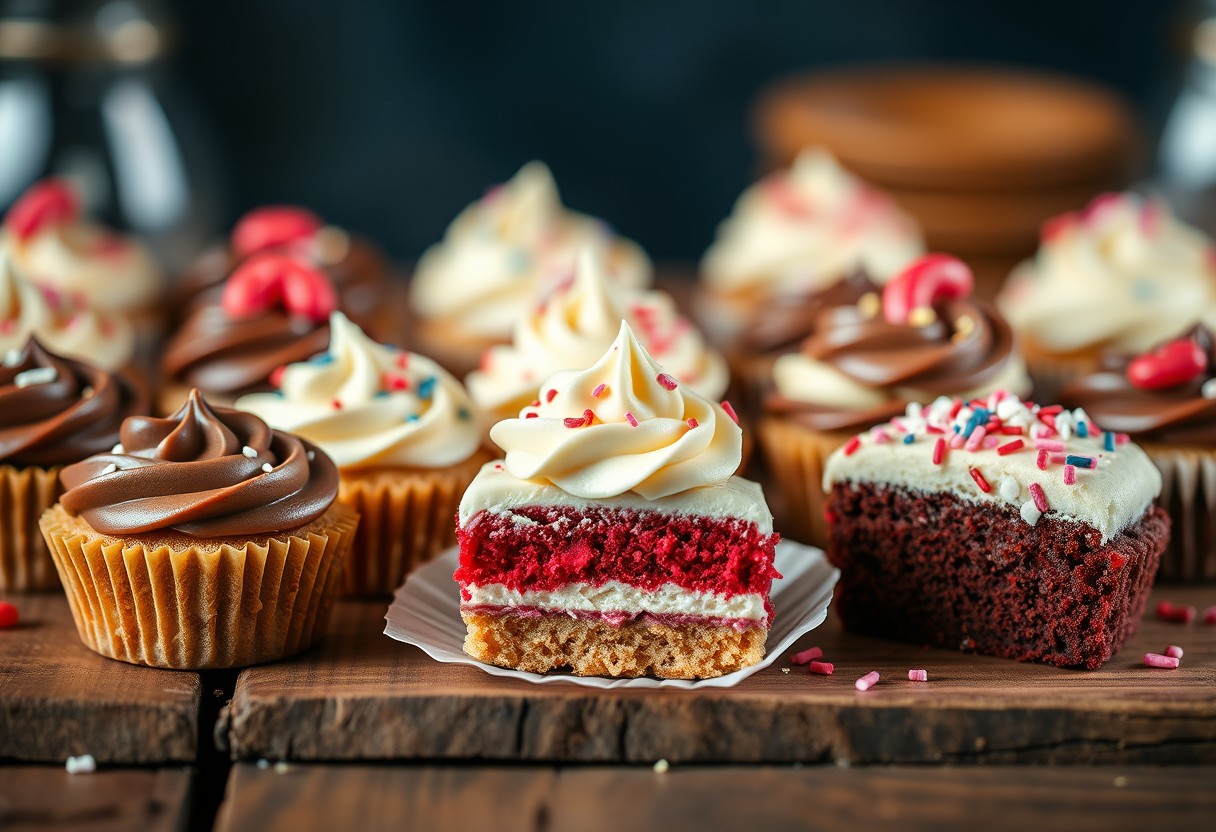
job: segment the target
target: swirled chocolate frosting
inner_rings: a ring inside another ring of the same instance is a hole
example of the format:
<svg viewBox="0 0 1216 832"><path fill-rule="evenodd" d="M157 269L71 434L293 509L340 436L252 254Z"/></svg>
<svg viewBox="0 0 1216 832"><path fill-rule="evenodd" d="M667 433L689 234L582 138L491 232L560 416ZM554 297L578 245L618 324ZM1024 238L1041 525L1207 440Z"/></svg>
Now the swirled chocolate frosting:
<svg viewBox="0 0 1216 832"><path fill-rule="evenodd" d="M801 294L778 297L765 304L760 313L750 317L740 335L739 343L746 351L760 353L777 353L789 351L814 332L818 318L832 308L855 304L866 294L879 291L878 286L869 278L864 270L855 270L846 277L822 289Z"/></svg>
<svg viewBox="0 0 1216 832"><path fill-rule="evenodd" d="M123 422L120 433L122 447L66 467L60 474L66 490L60 501L67 513L82 516L97 532L122 535L171 530L191 537L206 538L275 534L305 525L324 513L337 496L338 472L332 460L313 445L293 435L270 429L261 419L247 412L208 406L196 388L178 411L168 418L130 417Z"/></svg>
<svg viewBox="0 0 1216 832"><path fill-rule="evenodd" d="M124 418L146 410L147 402L142 390L123 378L78 361L60 357L47 351L32 337L21 349L8 351L0 365L0 462L18 467L33 466L49 467L70 463L112 447L118 441L119 429Z"/></svg>
<svg viewBox="0 0 1216 832"><path fill-rule="evenodd" d="M1102 358L1102 370L1067 385L1060 400L1070 407L1080 407L1104 430L1128 434L1140 439L1207 445L1216 444L1216 399L1206 398L1202 391L1204 384L1216 375L1216 340L1205 327L1195 327L1183 337L1193 338L1207 356L1207 369L1195 378L1164 389L1148 390L1133 385L1126 372L1133 356L1109 354Z"/></svg>

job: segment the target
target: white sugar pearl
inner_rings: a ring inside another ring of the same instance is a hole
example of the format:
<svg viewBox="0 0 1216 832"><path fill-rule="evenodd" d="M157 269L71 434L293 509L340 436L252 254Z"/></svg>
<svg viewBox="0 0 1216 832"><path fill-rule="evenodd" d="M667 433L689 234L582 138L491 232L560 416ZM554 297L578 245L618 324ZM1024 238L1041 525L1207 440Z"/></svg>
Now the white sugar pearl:
<svg viewBox="0 0 1216 832"><path fill-rule="evenodd" d="M1036 525L1042 514L1035 505L1033 501L1028 501L1022 504L1020 511L1021 517L1030 525Z"/></svg>
<svg viewBox="0 0 1216 832"><path fill-rule="evenodd" d="M258 453L256 450L249 446L244 446L242 449L242 454L246 457L252 459L257 457Z"/></svg>
<svg viewBox="0 0 1216 832"><path fill-rule="evenodd" d="M1201 387L1201 394L1204 398L1211 399L1216 399L1216 378L1206 380Z"/></svg>
<svg viewBox="0 0 1216 832"><path fill-rule="evenodd" d="M269 473L273 471L273 466L269 463L265 463L260 467L264 472Z"/></svg>
<svg viewBox="0 0 1216 832"><path fill-rule="evenodd" d="M66 770L68 774L92 773L96 771L96 762L94 758L90 753L78 756L71 756L66 759Z"/></svg>
<svg viewBox="0 0 1216 832"><path fill-rule="evenodd" d="M52 367L40 367L24 371L16 375L14 382L18 389L37 384L45 384L54 382L57 378L57 371Z"/></svg>
<svg viewBox="0 0 1216 832"><path fill-rule="evenodd" d="M999 484L999 492L1002 498L1010 502L1016 501L1020 495L1021 489L1020 485L1017 480L1012 477L1005 477Z"/></svg>

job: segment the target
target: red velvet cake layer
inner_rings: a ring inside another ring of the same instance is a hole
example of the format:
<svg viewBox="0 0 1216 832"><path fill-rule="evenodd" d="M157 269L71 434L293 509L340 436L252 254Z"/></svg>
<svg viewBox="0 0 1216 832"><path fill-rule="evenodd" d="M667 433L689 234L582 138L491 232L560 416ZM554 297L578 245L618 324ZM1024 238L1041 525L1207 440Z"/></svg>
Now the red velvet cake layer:
<svg viewBox="0 0 1216 832"><path fill-rule="evenodd" d="M463 586L502 583L515 590L551 591L579 581L597 585L613 580L650 591L670 582L684 589L717 593L730 597L746 593L768 594L776 572L772 564L778 535L764 535L755 524L739 520L673 515L656 512L602 508L587 510L548 506L528 506L515 509L512 515L481 511L457 531L461 562L453 577ZM532 522L519 522L512 517L523 517Z"/></svg>
<svg viewBox="0 0 1216 832"><path fill-rule="evenodd" d="M1068 667L1097 668L1114 655L1135 629L1169 535L1169 516L1153 507L1135 525L1103 544L1100 533L1091 526L1044 516L1032 527L1012 508L966 502L948 493L927 494L885 485L840 483L829 494L830 560L842 570L834 606L848 630L869 635Z"/></svg>
<svg viewBox="0 0 1216 832"><path fill-rule="evenodd" d="M665 614L647 613L635 614L624 612L602 612L578 610L566 610L559 612L529 606L497 607L482 605L462 605L461 611L470 614L519 616L529 618L563 617L576 619L601 621L616 627L635 621L671 626L697 625L702 626L729 627L741 632L751 628L767 628L772 618L771 605L765 604L769 611L768 621L739 618L724 618L686 614Z"/></svg>

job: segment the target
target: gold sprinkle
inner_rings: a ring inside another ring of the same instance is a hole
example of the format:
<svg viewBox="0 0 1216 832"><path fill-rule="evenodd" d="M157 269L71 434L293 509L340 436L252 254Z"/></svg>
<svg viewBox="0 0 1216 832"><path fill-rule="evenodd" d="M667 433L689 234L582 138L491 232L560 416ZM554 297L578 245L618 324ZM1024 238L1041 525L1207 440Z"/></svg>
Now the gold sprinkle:
<svg viewBox="0 0 1216 832"><path fill-rule="evenodd" d="M976 326L974 319L967 315L962 315L955 321L955 332L952 337L952 341L959 342L967 338L974 330Z"/></svg>
<svg viewBox="0 0 1216 832"><path fill-rule="evenodd" d="M873 292L868 292L860 297L857 304L858 311L866 318L873 318L877 316L881 307L881 302L877 293Z"/></svg>
<svg viewBox="0 0 1216 832"><path fill-rule="evenodd" d="M929 326L936 322L937 318L936 314L931 307L917 307L911 311L908 317L908 324L914 327L921 328Z"/></svg>

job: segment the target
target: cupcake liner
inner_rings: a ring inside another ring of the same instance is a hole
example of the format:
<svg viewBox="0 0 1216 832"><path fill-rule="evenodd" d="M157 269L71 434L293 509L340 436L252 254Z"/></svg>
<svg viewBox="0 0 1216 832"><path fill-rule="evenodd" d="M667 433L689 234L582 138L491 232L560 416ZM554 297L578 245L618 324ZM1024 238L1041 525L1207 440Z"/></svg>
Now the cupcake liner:
<svg viewBox="0 0 1216 832"><path fill-rule="evenodd" d="M60 581L46 544L39 530L39 519L44 512L56 503L63 490L58 477L62 465L48 469L36 467L17 468L9 465L0 465L0 592L54 591L60 587Z"/></svg>
<svg viewBox="0 0 1216 832"><path fill-rule="evenodd" d="M64 586L79 634L86 646L104 656L136 664L175 669L231 668L279 659L305 650L319 640L328 618L344 560L352 542L359 518L349 508L336 504L309 525L274 536L208 541L177 536L116 538L99 533L58 505L43 514L40 524Z"/></svg>
<svg viewBox="0 0 1216 832"><path fill-rule="evenodd" d="M770 495L776 521L776 527L783 537L825 549L828 541L828 529L825 517L826 498L822 486L824 464L831 453L844 444L852 434L843 432L818 432L779 417L767 416L760 422L759 443L773 483L776 487Z"/></svg>
<svg viewBox="0 0 1216 832"><path fill-rule="evenodd" d="M1158 575L1162 580L1185 582L1216 582L1216 451L1185 448L1177 448L1139 443L1161 472L1163 485L1158 504L1169 513L1172 523L1170 541L1162 558Z"/></svg>
<svg viewBox="0 0 1216 832"><path fill-rule="evenodd" d="M351 552L342 572L341 591L347 595L391 595L402 583L409 572L455 543L455 516L464 492L482 466L494 457L486 451L478 450L470 459L449 468L433 469L397 467L341 471L338 501L359 513L360 521Z"/></svg>

